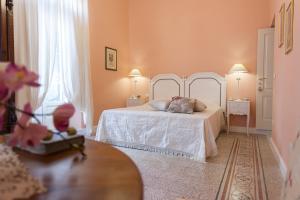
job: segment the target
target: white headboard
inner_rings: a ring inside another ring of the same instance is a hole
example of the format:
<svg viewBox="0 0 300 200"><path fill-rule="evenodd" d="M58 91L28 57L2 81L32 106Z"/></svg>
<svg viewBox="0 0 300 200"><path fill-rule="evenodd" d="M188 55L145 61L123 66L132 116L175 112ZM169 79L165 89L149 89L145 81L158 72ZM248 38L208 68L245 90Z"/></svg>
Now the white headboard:
<svg viewBox="0 0 300 200"><path fill-rule="evenodd" d="M211 103L216 104L223 108L224 111L226 111L226 79L221 76L215 73L209 72L205 72L207 73L196 73L189 76L185 82L185 97L191 98L195 98L199 99L205 103L207 104Z"/></svg>
<svg viewBox="0 0 300 200"><path fill-rule="evenodd" d="M224 111L226 111L226 82L225 78L215 73L209 72L203 73L196 73L191 75L185 80L181 78L175 74L160 74L156 76L151 80L150 87L150 100L165 99L170 99L175 96L179 96L191 98L196 98L202 101L207 104L212 103L218 105L223 108Z"/></svg>
<svg viewBox="0 0 300 200"><path fill-rule="evenodd" d="M150 85L150 100L166 99L170 99L175 96L184 96L184 80L175 74L160 74L152 78Z"/></svg>

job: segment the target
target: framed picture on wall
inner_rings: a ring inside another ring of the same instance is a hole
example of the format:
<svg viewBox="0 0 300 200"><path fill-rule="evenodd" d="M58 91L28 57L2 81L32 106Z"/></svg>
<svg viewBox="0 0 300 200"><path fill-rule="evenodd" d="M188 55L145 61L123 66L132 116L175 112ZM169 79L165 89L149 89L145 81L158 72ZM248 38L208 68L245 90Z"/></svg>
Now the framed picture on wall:
<svg viewBox="0 0 300 200"><path fill-rule="evenodd" d="M105 47L105 69L108 70L117 71L117 50L109 47Z"/></svg>
<svg viewBox="0 0 300 200"><path fill-rule="evenodd" d="M294 13L294 0L291 0L287 9L286 10L286 16L285 33L286 33L285 38L285 52L286 54L290 53L293 49L293 31Z"/></svg>
<svg viewBox="0 0 300 200"><path fill-rule="evenodd" d="M279 38L278 46L279 48L283 46L284 42L284 32L285 16L285 3L283 3L279 12L279 36L278 40Z"/></svg>

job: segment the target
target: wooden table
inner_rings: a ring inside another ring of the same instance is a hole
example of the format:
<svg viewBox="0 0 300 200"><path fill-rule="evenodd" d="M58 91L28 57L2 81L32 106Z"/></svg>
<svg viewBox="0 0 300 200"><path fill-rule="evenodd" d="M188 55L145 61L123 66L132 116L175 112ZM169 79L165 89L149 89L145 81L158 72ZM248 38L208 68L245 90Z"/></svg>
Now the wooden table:
<svg viewBox="0 0 300 200"><path fill-rule="evenodd" d="M94 199L101 200L139 200L143 199L143 186L141 177L137 168L130 158L120 151L114 148L109 145L89 140L86 140L86 147L85 151L88 156L86 160L80 160L81 156L78 152L71 150L47 156L39 156L19 151L17 153L28 168L31 174L42 182L47 188L49 192L33 197L32 199L66 200L71 199L90 200Z"/></svg>

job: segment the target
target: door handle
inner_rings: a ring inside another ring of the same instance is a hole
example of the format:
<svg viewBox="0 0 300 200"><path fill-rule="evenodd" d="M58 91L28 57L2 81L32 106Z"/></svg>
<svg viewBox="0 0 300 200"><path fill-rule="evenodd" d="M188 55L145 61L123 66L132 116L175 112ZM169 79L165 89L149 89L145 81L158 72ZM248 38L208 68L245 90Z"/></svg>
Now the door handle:
<svg viewBox="0 0 300 200"><path fill-rule="evenodd" d="M258 91L261 92L263 91L263 89L260 85L260 87L258 87Z"/></svg>

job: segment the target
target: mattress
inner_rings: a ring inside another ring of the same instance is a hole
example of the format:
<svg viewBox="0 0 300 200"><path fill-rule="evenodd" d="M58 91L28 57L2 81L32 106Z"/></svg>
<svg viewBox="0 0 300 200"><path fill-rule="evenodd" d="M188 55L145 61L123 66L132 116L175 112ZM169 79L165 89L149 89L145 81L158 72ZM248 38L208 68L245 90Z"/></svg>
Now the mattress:
<svg viewBox="0 0 300 200"><path fill-rule="evenodd" d="M192 114L172 113L154 110L147 104L135 107L106 110L102 112L97 129L96 136L96 140L119 146L146 150L169 154L178 155L205 162L207 157L214 156L218 154L217 146L215 141L224 123L223 112L221 108L217 106L210 106L203 112L196 112Z"/></svg>

